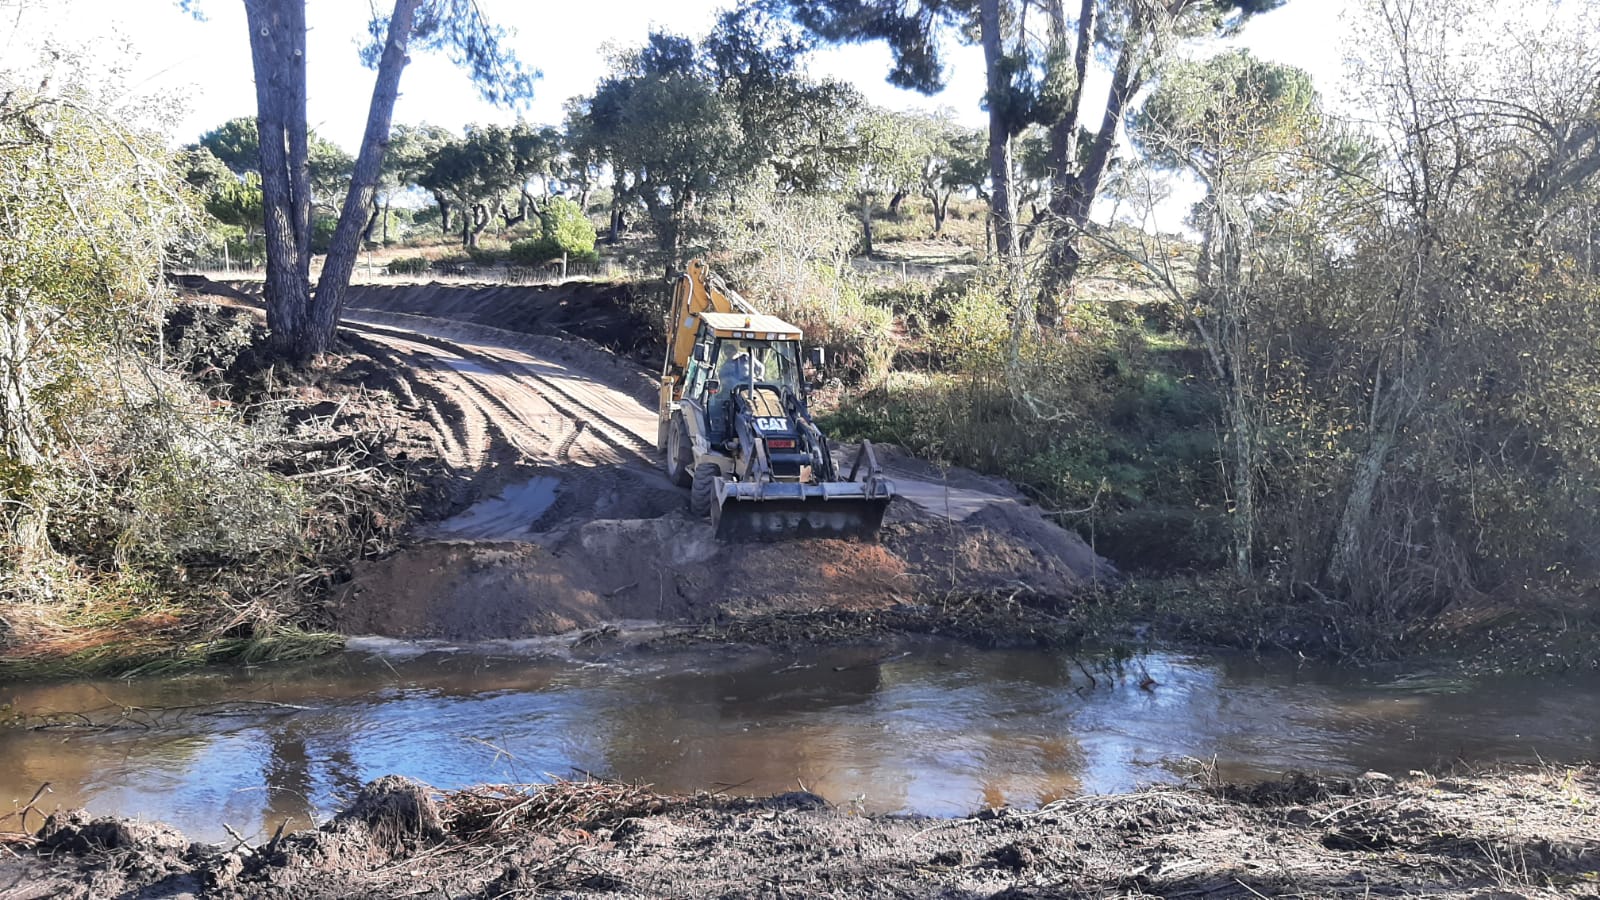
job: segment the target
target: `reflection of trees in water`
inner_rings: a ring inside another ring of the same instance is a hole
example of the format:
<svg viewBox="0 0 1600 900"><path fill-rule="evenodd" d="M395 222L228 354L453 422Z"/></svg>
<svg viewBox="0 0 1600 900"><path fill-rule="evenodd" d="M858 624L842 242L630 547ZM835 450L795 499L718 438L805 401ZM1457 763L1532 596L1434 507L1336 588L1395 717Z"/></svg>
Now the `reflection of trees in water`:
<svg viewBox="0 0 1600 900"><path fill-rule="evenodd" d="M718 673L684 673L626 686L608 694L596 736L596 751L606 759L609 774L674 791L734 787L734 792L760 794L804 787L842 803L864 796L868 809L971 809L983 802L1038 804L1078 793L1086 754L1075 736L1067 732L1074 681L1067 662L1033 653L1001 654L972 651L894 654L868 649L848 652L829 651L792 665L779 662Z"/></svg>
<svg viewBox="0 0 1600 900"><path fill-rule="evenodd" d="M321 687L319 700L348 699L358 702L334 705L274 724L263 730L265 755L260 772L265 796L261 811L263 827L269 834L286 817L292 825L308 822L358 793L366 778L389 772L366 772L360 762L362 735L368 724L379 719L391 739L395 730L421 726L413 707L422 702L430 708L502 694L534 694L551 690L565 667L557 665L531 665L523 660L497 660L458 655L433 658L426 657L382 670L363 667ZM405 687L390 693L381 689L398 681Z"/></svg>
<svg viewBox="0 0 1600 900"><path fill-rule="evenodd" d="M1072 658L1033 651L993 652L937 644L901 655L875 648L827 651L715 671L631 671L467 657L326 666L299 671L162 681L21 685L6 691L20 713L91 711L90 721L111 730L0 731L0 814L25 801L44 780L57 786L45 802L112 812L203 811L201 827L297 824L355 794L363 779L412 763L490 779L507 774L476 763L466 739L479 737L520 756L512 777L568 774L565 762L669 790L734 788L739 793L768 793L804 787L844 803L864 793L869 808L962 812L984 803L1034 804L1079 792L1081 779L1099 789L1149 777L1157 760L1192 755L1249 765L1243 776L1315 763L1395 770L1459 756L1482 761L1536 751L1554 760L1592 756L1597 748L1590 714L1600 683L1564 683L1562 692L1511 680L1457 687L1412 679L1385 684L1293 668L1271 671L1252 661L1149 660L1158 688L1141 692L1134 677L1092 685ZM83 784L104 785L97 797L83 797Z"/></svg>
<svg viewBox="0 0 1600 900"><path fill-rule="evenodd" d="M1084 703L1089 683L1074 657L1031 651L982 651L970 647L942 645L935 652L914 654L886 668L885 682L907 706L921 711L921 721L912 721L904 730L907 751L906 768L919 779L911 793L916 808L946 812L968 812L979 806L1036 805L1080 793L1087 753L1073 730L1074 716ZM1095 662L1083 660L1092 671Z"/></svg>
<svg viewBox="0 0 1600 900"><path fill-rule="evenodd" d="M266 756L260 771L264 796L260 816L261 830L269 835L286 819L289 823L288 830L316 823L328 800L353 796L361 787L361 778L350 747L348 720L328 722L317 717L307 721L289 721L265 730ZM318 781L325 785L320 791Z"/></svg>
<svg viewBox="0 0 1600 900"><path fill-rule="evenodd" d="M605 761L604 773L624 780L648 782L663 790L681 791L726 789L733 793L760 794L805 788L836 797L846 797L862 776L851 774L876 767L863 737L859 708L872 702L880 686L879 653L830 653L818 660L766 660L734 670L681 672L654 679L625 679L598 696L590 751Z"/></svg>

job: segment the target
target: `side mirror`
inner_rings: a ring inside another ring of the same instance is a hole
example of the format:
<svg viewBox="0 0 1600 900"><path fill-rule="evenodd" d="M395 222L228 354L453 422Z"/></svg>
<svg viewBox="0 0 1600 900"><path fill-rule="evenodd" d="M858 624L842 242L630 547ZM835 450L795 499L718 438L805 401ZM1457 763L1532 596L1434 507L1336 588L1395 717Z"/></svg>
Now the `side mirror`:
<svg viewBox="0 0 1600 900"><path fill-rule="evenodd" d="M820 370L825 367L825 357L824 348L820 346L807 347L806 360L813 368Z"/></svg>
<svg viewBox="0 0 1600 900"><path fill-rule="evenodd" d="M709 379L705 385L705 390L707 395L714 395L719 393L721 389L720 379Z"/></svg>

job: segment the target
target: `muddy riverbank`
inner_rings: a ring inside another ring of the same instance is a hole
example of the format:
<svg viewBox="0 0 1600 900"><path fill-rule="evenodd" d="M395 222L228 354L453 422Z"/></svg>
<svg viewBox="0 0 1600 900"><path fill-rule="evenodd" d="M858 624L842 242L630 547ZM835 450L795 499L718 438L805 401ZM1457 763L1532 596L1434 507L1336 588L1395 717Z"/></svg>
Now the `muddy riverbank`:
<svg viewBox="0 0 1600 900"><path fill-rule="evenodd" d="M1344 781L1297 776L1253 785L1200 785L1058 801L1035 810L994 809L956 820L864 815L801 791L760 800L658 795L648 789L596 782L559 783L543 787L481 786L445 793L393 776L370 783L336 818L318 830L276 836L257 844L198 845L169 827L62 812L10 839L0 859L0 898L384 897L501 898L543 894L657 897L1123 897L1208 898L1421 896L1481 900L1600 896L1600 775L1594 768L1544 768L1447 777L1370 775Z"/></svg>

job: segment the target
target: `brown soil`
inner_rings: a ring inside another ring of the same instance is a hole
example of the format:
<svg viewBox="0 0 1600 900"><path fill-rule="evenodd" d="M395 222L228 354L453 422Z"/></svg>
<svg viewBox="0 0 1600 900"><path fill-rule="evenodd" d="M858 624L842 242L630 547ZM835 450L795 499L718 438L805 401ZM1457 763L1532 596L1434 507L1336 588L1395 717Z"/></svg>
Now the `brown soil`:
<svg viewBox="0 0 1600 900"><path fill-rule="evenodd" d="M676 510L655 518L605 519L568 523L553 533L537 535L545 543L428 541L414 544L389 559L358 565L355 578L332 605L337 626L345 632L468 640L555 633L620 620L645 620L705 624L791 613L844 612L902 609L928 599L952 595L1005 597L1016 593L1070 599L1093 581L1096 558L1072 536L1059 536L1029 507L1003 507L978 515L987 521L954 522L929 516L905 501L894 501L879 543L825 540L770 544L724 545L715 540L711 526Z"/></svg>
<svg viewBox="0 0 1600 900"><path fill-rule="evenodd" d="M68 813L55 815L32 835L12 835L13 851L0 855L0 898L211 897L303 898L396 897L512 898L559 892L562 896L713 897L1299 898L1420 896L1482 900L1600 896L1600 775L1594 768L1529 770L1438 779L1418 774L1399 783L1375 774L1350 782L1295 776L1259 785L1151 789L1131 794L1067 799L1030 811L998 809L959 819L865 816L801 792L751 802L712 796L664 797L630 786L585 782L534 787L490 786L442 794L392 775L369 784L346 811L318 831L282 836L257 847L193 846L168 827Z"/></svg>
<svg viewBox="0 0 1600 900"><path fill-rule="evenodd" d="M662 324L639 293L643 287L630 283L589 282L576 280L554 285L452 284L433 282L422 284L353 284L349 288L346 301L349 308L425 316L493 327L508 331L542 335L563 334L579 337L658 370L664 349ZM260 294L261 282L232 282L230 286L249 294Z"/></svg>
<svg viewBox="0 0 1600 900"><path fill-rule="evenodd" d="M557 633L613 621L644 619L692 624L813 611L871 612L951 595L1072 597L1115 572L1076 536L1044 518L1008 484L965 471L938 469L887 446L880 457L900 491L877 543L818 540L772 545L726 545L713 540L710 524L687 517L687 495L661 473L656 449L655 383L639 365L564 329L585 330L621 348L641 326L617 310L633 309L620 287L577 282L549 288L418 285L353 288L342 336L352 352L369 365L371 394L431 441L432 453L454 488L419 508L409 543L392 556L356 563L353 579L332 597L325 619L342 632L469 640ZM233 288L199 283L187 285L253 308L256 299ZM841 447L840 459L852 459L856 447Z"/></svg>

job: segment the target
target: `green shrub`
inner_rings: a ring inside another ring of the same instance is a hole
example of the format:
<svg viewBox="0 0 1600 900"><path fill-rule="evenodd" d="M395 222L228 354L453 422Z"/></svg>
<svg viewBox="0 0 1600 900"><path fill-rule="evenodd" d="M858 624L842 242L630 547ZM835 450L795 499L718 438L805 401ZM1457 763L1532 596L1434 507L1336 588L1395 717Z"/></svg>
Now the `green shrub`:
<svg viewBox="0 0 1600 900"><path fill-rule="evenodd" d="M563 198L554 198L539 213L541 234L539 238L514 242L510 248L509 257L512 262L523 265L536 265L559 259L564 253L570 262L593 262L599 259L595 250L596 231L576 202Z"/></svg>
<svg viewBox="0 0 1600 900"><path fill-rule="evenodd" d="M424 256L412 257L396 258L389 263L386 268L387 273L391 275L419 275L427 271L433 262Z"/></svg>
<svg viewBox="0 0 1600 900"><path fill-rule="evenodd" d="M312 221L311 251L315 254L326 254L329 249L338 224L338 217L328 216L316 216Z"/></svg>

